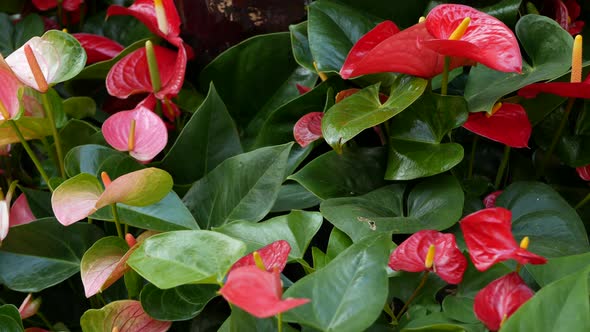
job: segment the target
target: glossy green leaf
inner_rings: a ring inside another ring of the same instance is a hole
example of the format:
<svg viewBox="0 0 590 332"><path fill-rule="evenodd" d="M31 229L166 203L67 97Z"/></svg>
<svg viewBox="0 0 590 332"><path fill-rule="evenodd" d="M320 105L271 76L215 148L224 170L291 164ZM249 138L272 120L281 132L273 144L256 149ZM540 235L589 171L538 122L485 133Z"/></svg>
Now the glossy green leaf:
<svg viewBox="0 0 590 332"><path fill-rule="evenodd" d="M291 51L290 36L286 32L256 36L246 40L230 48L220 55L205 67L201 73L200 78L201 87L205 89L213 82L221 98L225 103L230 114L236 122L241 135L254 136L268 114L283 104L299 95L296 84L311 86L317 78L316 74L299 66L295 60Z"/></svg>
<svg viewBox="0 0 590 332"><path fill-rule="evenodd" d="M513 27L516 22L519 15L519 11L522 1L523 0L502 0L490 6L481 8L480 10L486 13L495 17L504 22L507 26Z"/></svg>
<svg viewBox="0 0 590 332"><path fill-rule="evenodd" d="M70 177L80 173L87 173L99 176L102 170L106 171L113 178L144 167L136 162L133 158L126 154L101 145L89 144L75 147L71 149L64 159L66 174ZM120 168L123 168L117 171L112 171ZM126 167L118 167L123 165Z"/></svg>
<svg viewBox="0 0 590 332"><path fill-rule="evenodd" d="M223 324L219 329L218 332L248 332L252 331L263 332L277 332L278 324L275 318L273 317L262 319L257 318L236 307L233 307L231 315ZM282 331L289 332L293 332L298 331L285 322L282 322Z"/></svg>
<svg viewBox="0 0 590 332"><path fill-rule="evenodd" d="M126 174L113 179L112 183L105 187L104 191L96 205L100 207L115 203L121 203L133 206L147 206L156 203L168 195L173 185L172 177L165 171L154 167L150 167Z"/></svg>
<svg viewBox="0 0 590 332"><path fill-rule="evenodd" d="M541 332L556 331L564 331L581 332L590 330L590 311L588 281L588 275L590 269L586 268L581 271L554 282L544 287L536 293L534 297L530 299L517 310L502 326L502 332L531 331Z"/></svg>
<svg viewBox="0 0 590 332"><path fill-rule="evenodd" d="M554 258L550 258L546 264L540 265L526 265L525 267L539 285L543 287L568 275L578 272L588 266L590 266L590 253L585 253L581 254Z"/></svg>
<svg viewBox="0 0 590 332"><path fill-rule="evenodd" d="M308 6L308 31L309 45L313 58L316 62L319 70L325 72L339 72L349 51L357 40L374 27L382 20L369 14L358 11L350 7L334 1L319 0L312 3Z"/></svg>
<svg viewBox="0 0 590 332"><path fill-rule="evenodd" d="M453 129L462 125L467 120L467 109L465 101L462 97L452 96L444 96L433 94L424 94L421 98L410 106L407 111L401 113L391 121L390 129L388 165L385 178L392 180L406 180L435 175L447 171L459 163L463 158L463 148L457 143L446 143L440 144L445 135Z"/></svg>
<svg viewBox="0 0 590 332"><path fill-rule="evenodd" d="M423 16L426 12L427 8L428 0L420 0L403 2L397 1L394 6L386 1L378 0L366 0L362 1L354 0L337 0L340 2L355 8L359 12L365 12L381 18L390 20L394 22L401 28L406 28L417 23L417 17ZM430 1L431 4L434 1Z"/></svg>
<svg viewBox="0 0 590 332"><path fill-rule="evenodd" d="M3 242L0 251L0 283L11 289L22 292L37 292L66 280L79 271L81 258L88 248L101 237L102 233L96 226L84 223L77 223L67 227L62 226L53 218L45 218L32 223L11 228L9 235Z"/></svg>
<svg viewBox="0 0 590 332"><path fill-rule="evenodd" d="M478 318L475 315L473 310L474 298L451 296L446 296L443 301L442 305L445 316L458 321L465 323L472 323L474 324L479 322Z"/></svg>
<svg viewBox="0 0 590 332"><path fill-rule="evenodd" d="M171 321L191 319L200 314L209 301L216 297L219 289L218 285L184 285L169 289L162 290L151 284L147 284L141 292L140 298L142 306L147 313L155 319Z"/></svg>
<svg viewBox="0 0 590 332"><path fill-rule="evenodd" d="M285 321L294 322L324 331L362 331L371 325L379 316L387 299L387 292L382 291L387 288L387 274L385 268L389 254L391 244L390 235L384 234L352 245L322 269L306 276L296 282L285 292L283 297L304 298L312 299L310 303L283 313ZM362 311L357 305L362 303Z"/></svg>
<svg viewBox="0 0 590 332"><path fill-rule="evenodd" d="M294 180L321 199L325 199L339 197L346 197L360 195L371 191L384 185L383 175L385 171L385 152L383 148L361 148L346 150L341 155L333 151L328 152L316 158L287 179Z"/></svg>
<svg viewBox="0 0 590 332"><path fill-rule="evenodd" d="M67 155L68 152L73 148L77 146L93 143L94 139L94 135L99 132L99 129L87 122L73 119L68 121L59 132L63 153Z"/></svg>
<svg viewBox="0 0 590 332"><path fill-rule="evenodd" d="M320 209L322 215L336 227L348 235L355 242L365 237L383 233L410 234L426 229L441 230L449 228L459 220L462 214L463 204L463 192L458 181L453 176L440 176L426 179L410 189L403 184L396 184L380 188L362 196L337 198L329 199L322 202Z"/></svg>
<svg viewBox="0 0 590 332"><path fill-rule="evenodd" d="M143 277L159 288L166 289L190 283L221 283L232 264L245 254L246 245L240 241L216 232L199 230L197 231L174 231L153 236L145 240L135 252L129 257L128 264Z"/></svg>
<svg viewBox="0 0 590 332"><path fill-rule="evenodd" d="M75 119L82 119L88 117L92 117L96 112L97 107L93 98L82 96L80 97L71 97L63 101L63 105L64 111L67 115Z"/></svg>
<svg viewBox="0 0 590 332"><path fill-rule="evenodd" d="M287 159L292 143L282 145L263 148L227 159L216 168L194 184L184 197L183 201L203 229L220 226L235 220L259 221L270 211L275 201L284 178L287 165Z"/></svg>
<svg viewBox="0 0 590 332"><path fill-rule="evenodd" d="M390 97L385 103L381 103L379 95L379 84L370 86L348 97L336 104L327 111L322 121L322 133L326 142L339 152L341 150L341 146L364 130L378 125L388 120L404 110L420 97L423 93L427 84L426 80L409 76L399 76L394 82L391 88Z"/></svg>
<svg viewBox="0 0 590 332"><path fill-rule="evenodd" d="M5 332L23 332L24 328L21 319L18 309L14 305L8 304L0 306L0 331Z"/></svg>
<svg viewBox="0 0 590 332"><path fill-rule="evenodd" d="M535 182L516 182L506 188L496 201L497 205L512 210L512 227L515 238L520 239L527 235L530 239L529 251L549 258L554 257L566 256L588 252L590 248L586 231L581 219L573 208L556 192L546 184Z"/></svg>
<svg viewBox="0 0 590 332"><path fill-rule="evenodd" d="M6 55L11 53L14 49L14 35L13 37L14 30L14 26L11 19L4 10L1 10L0 17L0 54Z"/></svg>
<svg viewBox="0 0 590 332"><path fill-rule="evenodd" d="M101 292L121 277L122 277L126 269L125 263L122 259L130 248L125 240L115 236L103 237L95 243L84 254L81 261L80 268L81 277L85 290L85 294L87 298Z"/></svg>
<svg viewBox="0 0 590 332"><path fill-rule="evenodd" d="M42 35L45 31L44 24L42 17L37 14L33 13L26 16L14 26L14 42L13 49L7 53L2 53L6 56L9 55L13 51L25 44L29 40L33 37Z"/></svg>
<svg viewBox="0 0 590 332"><path fill-rule="evenodd" d="M200 229L194 218L175 192L169 192L163 199L151 205L142 207L138 207L121 204L117 204L117 208L121 222L125 224L143 229L162 231L182 230L191 229ZM94 219L103 220L114 221L110 206L99 210L89 217Z"/></svg>
<svg viewBox="0 0 590 332"><path fill-rule="evenodd" d="M298 209L304 209L316 206L321 202L319 198L297 183L289 183L282 185L279 191L278 196L270 212L286 212Z"/></svg>
<svg viewBox="0 0 590 332"><path fill-rule="evenodd" d="M332 259L333 259L346 249L352 245L353 243L350 237L341 231L337 228L333 228L330 234L326 254Z"/></svg>
<svg viewBox="0 0 590 332"><path fill-rule="evenodd" d="M424 316L419 317L412 319L400 330L406 332L484 332L488 331L481 323L473 324L465 324L451 319L447 317L442 313L434 311L436 312L431 312Z"/></svg>
<svg viewBox="0 0 590 332"><path fill-rule="evenodd" d="M25 195L30 208L34 216L38 219L48 217L53 217L53 212L51 206L51 193L46 191L36 190L20 186L19 188Z"/></svg>
<svg viewBox="0 0 590 332"><path fill-rule="evenodd" d="M285 240L290 243L291 249L289 256L289 260L298 259L302 259L312 238L318 231L322 223L322 217L318 212L292 211L290 214L273 218L259 223L253 223L245 221L232 222L214 230L240 240L246 243L248 253L257 250L273 242L280 240Z"/></svg>
<svg viewBox="0 0 590 332"><path fill-rule="evenodd" d="M145 313L139 301L129 300L118 300L110 303L100 309L90 309L83 314L80 320L80 324L84 332L102 332L111 331L116 328L124 327L124 331L131 332L156 332L167 331L173 323L169 322L157 321Z"/></svg>
<svg viewBox="0 0 590 332"><path fill-rule="evenodd" d="M177 184L189 184L199 179L208 173L226 159L235 155L242 153L240 142L236 128L223 103L212 84L209 88L209 93L205 100L184 127L181 133L170 150L163 159L161 167L171 173Z"/></svg>
<svg viewBox="0 0 590 332"><path fill-rule="evenodd" d="M51 135L51 128L49 120L46 118L24 117L24 116L15 122L18 126L23 136L27 141L44 137ZM0 146L3 145L15 143L19 143L20 141L17 135L11 126L6 122L0 122Z"/></svg>
<svg viewBox="0 0 590 332"><path fill-rule="evenodd" d="M308 32L308 25L307 20L298 24L294 24L289 26L293 56L299 65L311 71L315 71L313 64L313 58L309 47Z"/></svg>
<svg viewBox="0 0 590 332"><path fill-rule="evenodd" d="M481 65L472 68L465 89L465 97L468 103L470 112L490 112L493 106L500 98L529 84L541 81L554 79L564 74L569 70L571 63L571 52L573 41L571 35L564 30L553 20L547 17L532 14L521 17L516 26L516 34L530 60L530 64L523 61L522 74L516 73L504 73L493 70Z"/></svg>

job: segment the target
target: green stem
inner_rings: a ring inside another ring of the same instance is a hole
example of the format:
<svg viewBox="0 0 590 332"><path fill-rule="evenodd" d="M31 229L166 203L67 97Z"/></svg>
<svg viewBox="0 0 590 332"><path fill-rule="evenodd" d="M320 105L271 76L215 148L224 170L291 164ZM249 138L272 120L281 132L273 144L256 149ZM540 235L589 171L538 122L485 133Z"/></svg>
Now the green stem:
<svg viewBox="0 0 590 332"><path fill-rule="evenodd" d="M544 171L550 160L557 144L567 123L569 114L570 113L575 101L575 98L569 98L563 115L560 123L557 130L554 135L550 145L546 153L540 168L538 176L544 175Z"/></svg>
<svg viewBox="0 0 590 332"><path fill-rule="evenodd" d="M446 94L447 96L448 88L448 83L450 64L451 59L449 56L445 56L444 61L444 66L442 75L441 86L441 95L445 96Z"/></svg>
<svg viewBox="0 0 590 332"><path fill-rule="evenodd" d="M590 193L588 194L587 194L585 198L580 201L575 207L575 209L579 209L580 208L590 201Z"/></svg>
<svg viewBox="0 0 590 332"><path fill-rule="evenodd" d="M12 120L8 120L9 125L11 126L19 139L24 148L35 165L41 176L44 180L51 191L53 191L49 183L49 178L35 154L32 150L28 143L25 139L17 124Z"/></svg>
<svg viewBox="0 0 590 332"><path fill-rule="evenodd" d="M506 167L508 164L511 148L507 144L504 148L504 152L503 157L498 170L495 181L495 188L498 189L501 183Z"/></svg>
<svg viewBox="0 0 590 332"><path fill-rule="evenodd" d="M56 148L57 158L57 162L61 177L63 178L67 177L65 175L64 159L63 152L59 136L57 129L54 115L52 106L50 101L47 96L47 92L42 95L42 101L46 111L48 117L50 121L52 133L54 139L54 143Z"/></svg>
<svg viewBox="0 0 590 332"><path fill-rule="evenodd" d="M471 179L473 175L473 169L475 157L476 148L478 139L479 136L474 136L472 143L471 149L471 153L469 162L468 171L468 179Z"/></svg>
<svg viewBox="0 0 590 332"><path fill-rule="evenodd" d="M407 300L402 308L396 317L395 317L398 322L402 316L411 303L416 297L421 289L423 288L425 284L427 279L428 279L429 271L427 270L424 274L419 284L414 291L408 300Z"/></svg>
<svg viewBox="0 0 590 332"><path fill-rule="evenodd" d="M123 239L124 239L124 234L122 233L119 216L118 213L116 203L112 203L114 204L111 204L111 208L114 219L115 224L118 236Z"/></svg>
<svg viewBox="0 0 590 332"><path fill-rule="evenodd" d="M282 313L278 313L277 315L278 327L278 332L282 332Z"/></svg>

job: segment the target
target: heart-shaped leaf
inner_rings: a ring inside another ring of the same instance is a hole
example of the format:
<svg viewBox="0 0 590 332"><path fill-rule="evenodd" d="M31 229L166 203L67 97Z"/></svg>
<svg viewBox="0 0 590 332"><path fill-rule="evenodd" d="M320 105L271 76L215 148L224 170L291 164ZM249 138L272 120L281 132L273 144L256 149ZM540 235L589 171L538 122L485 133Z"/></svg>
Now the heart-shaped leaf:
<svg viewBox="0 0 590 332"><path fill-rule="evenodd" d="M379 316L387 299L387 293L382 291L387 288L387 274L385 268L391 245L390 234L383 234L372 238L368 238L351 246L322 269L299 280L285 292L284 297L305 298L311 299L311 304L298 307L284 313L284 319L289 322L294 322L324 331L361 331L370 326ZM350 310L352 303L362 303L362 310Z"/></svg>
<svg viewBox="0 0 590 332"><path fill-rule="evenodd" d="M546 264L540 265L526 265L525 267L531 274L538 284L543 287L551 283L571 274L576 273L588 266L590 266L590 253L584 253L582 254L552 258Z"/></svg>
<svg viewBox="0 0 590 332"><path fill-rule="evenodd" d="M204 230L196 231L174 231L153 236L145 240L140 246L130 257L127 263L143 277L159 288L166 289L190 283L204 283L209 284L222 282L226 273L234 262L244 255L246 247L244 243L223 234Z"/></svg>
<svg viewBox="0 0 590 332"><path fill-rule="evenodd" d="M365 129L381 124L404 110L420 97L427 85L427 81L423 79L407 76L398 76L391 86L390 98L385 103L381 103L379 93L379 84L370 86L348 97L337 103L327 111L322 121L322 133L325 141L338 151L341 150L342 145Z"/></svg>
<svg viewBox="0 0 590 332"><path fill-rule="evenodd" d="M103 188L95 176L85 173L81 173L65 181L56 188L52 195L51 203L55 216L63 225L67 226L85 218L97 210L97 202L103 192Z"/></svg>
<svg viewBox="0 0 590 332"><path fill-rule="evenodd" d="M385 170L385 160L384 149L380 148L365 148L363 149L345 150L343 154L339 154L334 151L328 152L318 157L307 164L295 174L292 175L287 179L294 180L321 199L361 195L384 185L383 175Z"/></svg>
<svg viewBox="0 0 590 332"><path fill-rule="evenodd" d="M208 173L226 159L241 153L242 149L237 131L232 119L229 115L213 84L211 84L206 98L184 127L181 133L170 150L163 159L161 167L171 173L177 184L189 184L199 179Z"/></svg>
<svg viewBox="0 0 590 332"><path fill-rule="evenodd" d="M184 202L199 224L204 229L220 226L235 220L246 220L254 222L261 220L271 209L277 196L285 175L287 160L292 143L262 148L248 153L241 154L226 160L200 180L194 183L183 199Z"/></svg>
<svg viewBox="0 0 590 332"><path fill-rule="evenodd" d="M22 322L18 309L14 305L8 304L0 306L0 324L3 332L23 332L24 328Z"/></svg>
<svg viewBox="0 0 590 332"><path fill-rule="evenodd" d="M100 309L91 309L85 312L80 321L80 325L85 332L100 332L116 330L123 332L166 332L170 327L173 322L158 321L150 317L143 309L139 301L129 300L122 300L112 302Z"/></svg>
<svg viewBox="0 0 590 332"><path fill-rule="evenodd" d="M315 71L313 64L313 58L310 50L308 36L308 23L309 22L305 21L298 24L294 24L289 26L293 55L298 64L303 67L311 71Z"/></svg>
<svg viewBox="0 0 590 332"><path fill-rule="evenodd" d="M572 37L554 21L548 17L536 15L526 15L519 20L516 26L516 35L531 60L531 64L523 63L522 74L512 73L503 73L493 70L481 65L473 68L470 72L465 90L465 97L469 105L469 112L490 112L493 106L500 98L529 84L540 81L553 79L559 77L569 70L571 59L571 50L573 42ZM543 39L538 36L545 36Z"/></svg>
<svg viewBox="0 0 590 332"><path fill-rule="evenodd" d="M33 37L25 44L30 46L40 66L41 71L45 79L48 84L54 84L66 81L77 75L84 67L86 63L86 53L78 41L71 34L57 30L50 30L44 33L42 37ZM41 89L35 80L33 73L25 55L24 46L15 51L5 59L8 64L23 83L37 90Z"/></svg>
<svg viewBox="0 0 590 332"><path fill-rule="evenodd" d="M302 259L312 238L318 231L322 223L322 217L318 212L292 211L290 214L273 218L260 223L253 223L245 221L237 221L215 229L214 230L245 242L247 246L247 251L251 252L278 240L285 240L289 242L291 249L288 257L292 260Z"/></svg>
<svg viewBox="0 0 590 332"><path fill-rule="evenodd" d="M87 173L99 176L102 171L106 171L112 177L119 176L135 170L143 169L144 167L127 154L117 151L105 146L92 144L88 144L75 147L66 155L64 162L67 176L72 177L81 173Z"/></svg>
<svg viewBox="0 0 590 332"><path fill-rule="evenodd" d="M322 202L320 209L322 215L339 229L352 238L355 242L365 237L384 233L409 234L422 230L442 230L450 227L460 219L464 202L462 189L458 181L452 176L440 176L424 180L410 190L403 184L396 184L377 189L363 196L329 199Z"/></svg>
<svg viewBox="0 0 590 332"><path fill-rule="evenodd" d="M509 209L512 213L512 230L515 238L522 238L526 236L530 238L530 251L549 258L585 253L590 249L587 235L582 221L574 209L556 192L546 184L535 182L516 182L506 188L496 201L496 205Z"/></svg>
<svg viewBox="0 0 590 332"><path fill-rule="evenodd" d="M0 251L0 268L3 272L0 276L0 283L11 289L22 292L38 292L44 289L62 282L79 271L81 258L90 246L102 236L102 231L93 225L81 223L65 227L60 224L53 218L45 218L29 224L22 225L12 228L9 235L2 244Z"/></svg>
<svg viewBox="0 0 590 332"><path fill-rule="evenodd" d="M151 284L147 284L143 289L140 296L142 306L147 313L152 317L156 319L171 321L191 319L198 315L211 300L217 296L218 286L205 284L199 285L184 285L169 289L162 290Z"/></svg>
<svg viewBox="0 0 590 332"><path fill-rule="evenodd" d="M309 207L317 206L321 202L319 198L297 183L288 183L281 186L277 199L272 207L271 212L287 212L293 210L311 208Z"/></svg>
<svg viewBox="0 0 590 332"><path fill-rule="evenodd" d="M389 152L388 165L385 178L392 180L406 180L435 175L449 170L461 161L463 157L463 149L458 143L446 143L440 144L445 135L453 129L463 124L467 118L467 110L465 101L462 97L450 96L443 96L432 94L424 94L404 112L394 118L390 126Z"/></svg>

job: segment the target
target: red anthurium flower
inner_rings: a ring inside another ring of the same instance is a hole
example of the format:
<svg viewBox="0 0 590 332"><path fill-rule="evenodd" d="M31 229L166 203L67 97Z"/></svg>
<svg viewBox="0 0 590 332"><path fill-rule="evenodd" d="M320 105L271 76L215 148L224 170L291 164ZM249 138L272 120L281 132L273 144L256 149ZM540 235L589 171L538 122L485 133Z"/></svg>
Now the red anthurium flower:
<svg viewBox="0 0 590 332"><path fill-rule="evenodd" d="M57 7L58 0L32 0L34 6L39 10L44 11ZM66 11L77 11L84 0L61 0L62 8Z"/></svg>
<svg viewBox="0 0 590 332"><path fill-rule="evenodd" d="M102 132L105 139L111 146L120 151L129 151L130 155L141 162L149 162L166 147L168 135L166 127L162 119L148 108L145 103L141 103L133 110L118 112L111 116L103 123Z"/></svg>
<svg viewBox="0 0 590 332"><path fill-rule="evenodd" d="M499 330L503 322L509 317L523 304L535 294L516 272L512 272L490 283L476 294L474 302L474 311L477 318L483 322L489 330L494 331Z"/></svg>
<svg viewBox="0 0 590 332"><path fill-rule="evenodd" d="M560 25L563 28L568 31L571 35L575 35L581 32L586 22L579 20L575 20L580 16L581 12L581 8L576 0L567 0L563 1L559 0L556 0L555 19Z"/></svg>
<svg viewBox="0 0 590 332"><path fill-rule="evenodd" d="M511 211L500 207L488 208L478 211L467 216L461 220L460 225L471 259L475 266L480 271L484 271L496 263L510 259L514 259L521 264L545 264L548 259L525 250L528 245L528 238L526 237L522 248L518 245L513 236L511 230Z"/></svg>
<svg viewBox="0 0 590 332"><path fill-rule="evenodd" d="M590 181L590 164L580 167L577 167L576 170L581 179L585 180L586 181Z"/></svg>
<svg viewBox="0 0 590 332"><path fill-rule="evenodd" d="M118 15L129 15L135 17L148 27L150 31L162 37L172 44L178 47L182 44L182 39L179 37L180 33L180 26L181 22L173 0L137 0L129 8L116 5L110 6L107 11L107 16Z"/></svg>
<svg viewBox="0 0 590 332"><path fill-rule="evenodd" d="M401 32L392 22L383 22L360 39L352 48L339 74L345 79L362 75L383 72L398 72L426 78L434 77L443 71L444 56L451 56L450 69L479 62L491 68L506 72L521 72L522 61L517 40L511 30L500 21L491 16L467 6L459 5L439 5L433 9L423 23L419 23ZM457 40L448 39L466 17L471 20L464 34Z"/></svg>
<svg viewBox="0 0 590 332"><path fill-rule="evenodd" d="M104 36L87 33L74 33L73 35L80 43L85 50L87 55L87 65L98 62L108 60L118 55L124 48L122 45Z"/></svg>
<svg viewBox="0 0 590 332"><path fill-rule="evenodd" d="M515 148L527 147L532 130L532 128L526 112L522 106L518 104L502 103L501 106L490 115L484 112L471 113L463 127L468 130L479 135Z"/></svg>
<svg viewBox="0 0 590 332"><path fill-rule="evenodd" d="M483 200L484 206L487 208L491 208L496 206L496 201L498 196L504 191L501 190L497 190L499 191L495 191L487 195Z"/></svg>
<svg viewBox="0 0 590 332"><path fill-rule="evenodd" d="M218 291L227 301L258 318L268 318L289 310L293 308L310 302L310 299L300 298L292 298L282 299L282 284L280 278L280 273L276 268L271 272L262 270L256 266L249 265L234 269L228 274L227 283Z"/></svg>
<svg viewBox="0 0 590 332"><path fill-rule="evenodd" d="M312 88L298 84L296 84L296 87L300 95L302 95L312 90Z"/></svg>
<svg viewBox="0 0 590 332"><path fill-rule="evenodd" d="M325 113L322 112L312 112L305 115L298 120L295 125L293 129L293 133L296 141L301 147L305 147L314 141L322 137L321 124L322 119Z"/></svg>
<svg viewBox="0 0 590 332"><path fill-rule="evenodd" d="M261 269L260 262L264 265L264 270L269 271L278 270L279 272L283 270L287 262L291 248L289 243L284 240L278 240L258 250L243 257L233 264L229 272L229 273L238 268L245 266L257 266Z"/></svg>
<svg viewBox="0 0 590 332"><path fill-rule="evenodd" d="M442 279L451 284L458 284L462 281L463 275L467 266L467 261L457 246L454 235L452 234L445 234L432 230L423 230L413 234L394 250L389 259L389 266L394 270L401 270L409 272L434 271ZM434 253L434 257L427 257L432 250Z"/></svg>

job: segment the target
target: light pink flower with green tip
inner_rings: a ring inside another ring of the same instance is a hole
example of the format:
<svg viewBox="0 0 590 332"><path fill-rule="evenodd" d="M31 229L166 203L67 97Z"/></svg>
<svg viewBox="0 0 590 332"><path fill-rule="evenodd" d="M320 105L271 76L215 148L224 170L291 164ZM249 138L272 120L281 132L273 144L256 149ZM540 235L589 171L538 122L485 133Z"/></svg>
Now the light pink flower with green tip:
<svg viewBox="0 0 590 332"><path fill-rule="evenodd" d="M23 86L22 84L5 61L0 54L0 122L6 120L15 118L18 114L20 109L20 105L18 96L19 90Z"/></svg>
<svg viewBox="0 0 590 332"><path fill-rule="evenodd" d="M172 177L165 171L155 168L147 168L123 175L111 182L107 175L103 171L103 181L105 189L94 175L83 173L77 175L61 183L53 193L51 199L53 212L60 223L66 226L70 225L89 216L101 208L116 203L121 203L133 206L144 206L154 204L166 196L172 188L173 182Z"/></svg>

